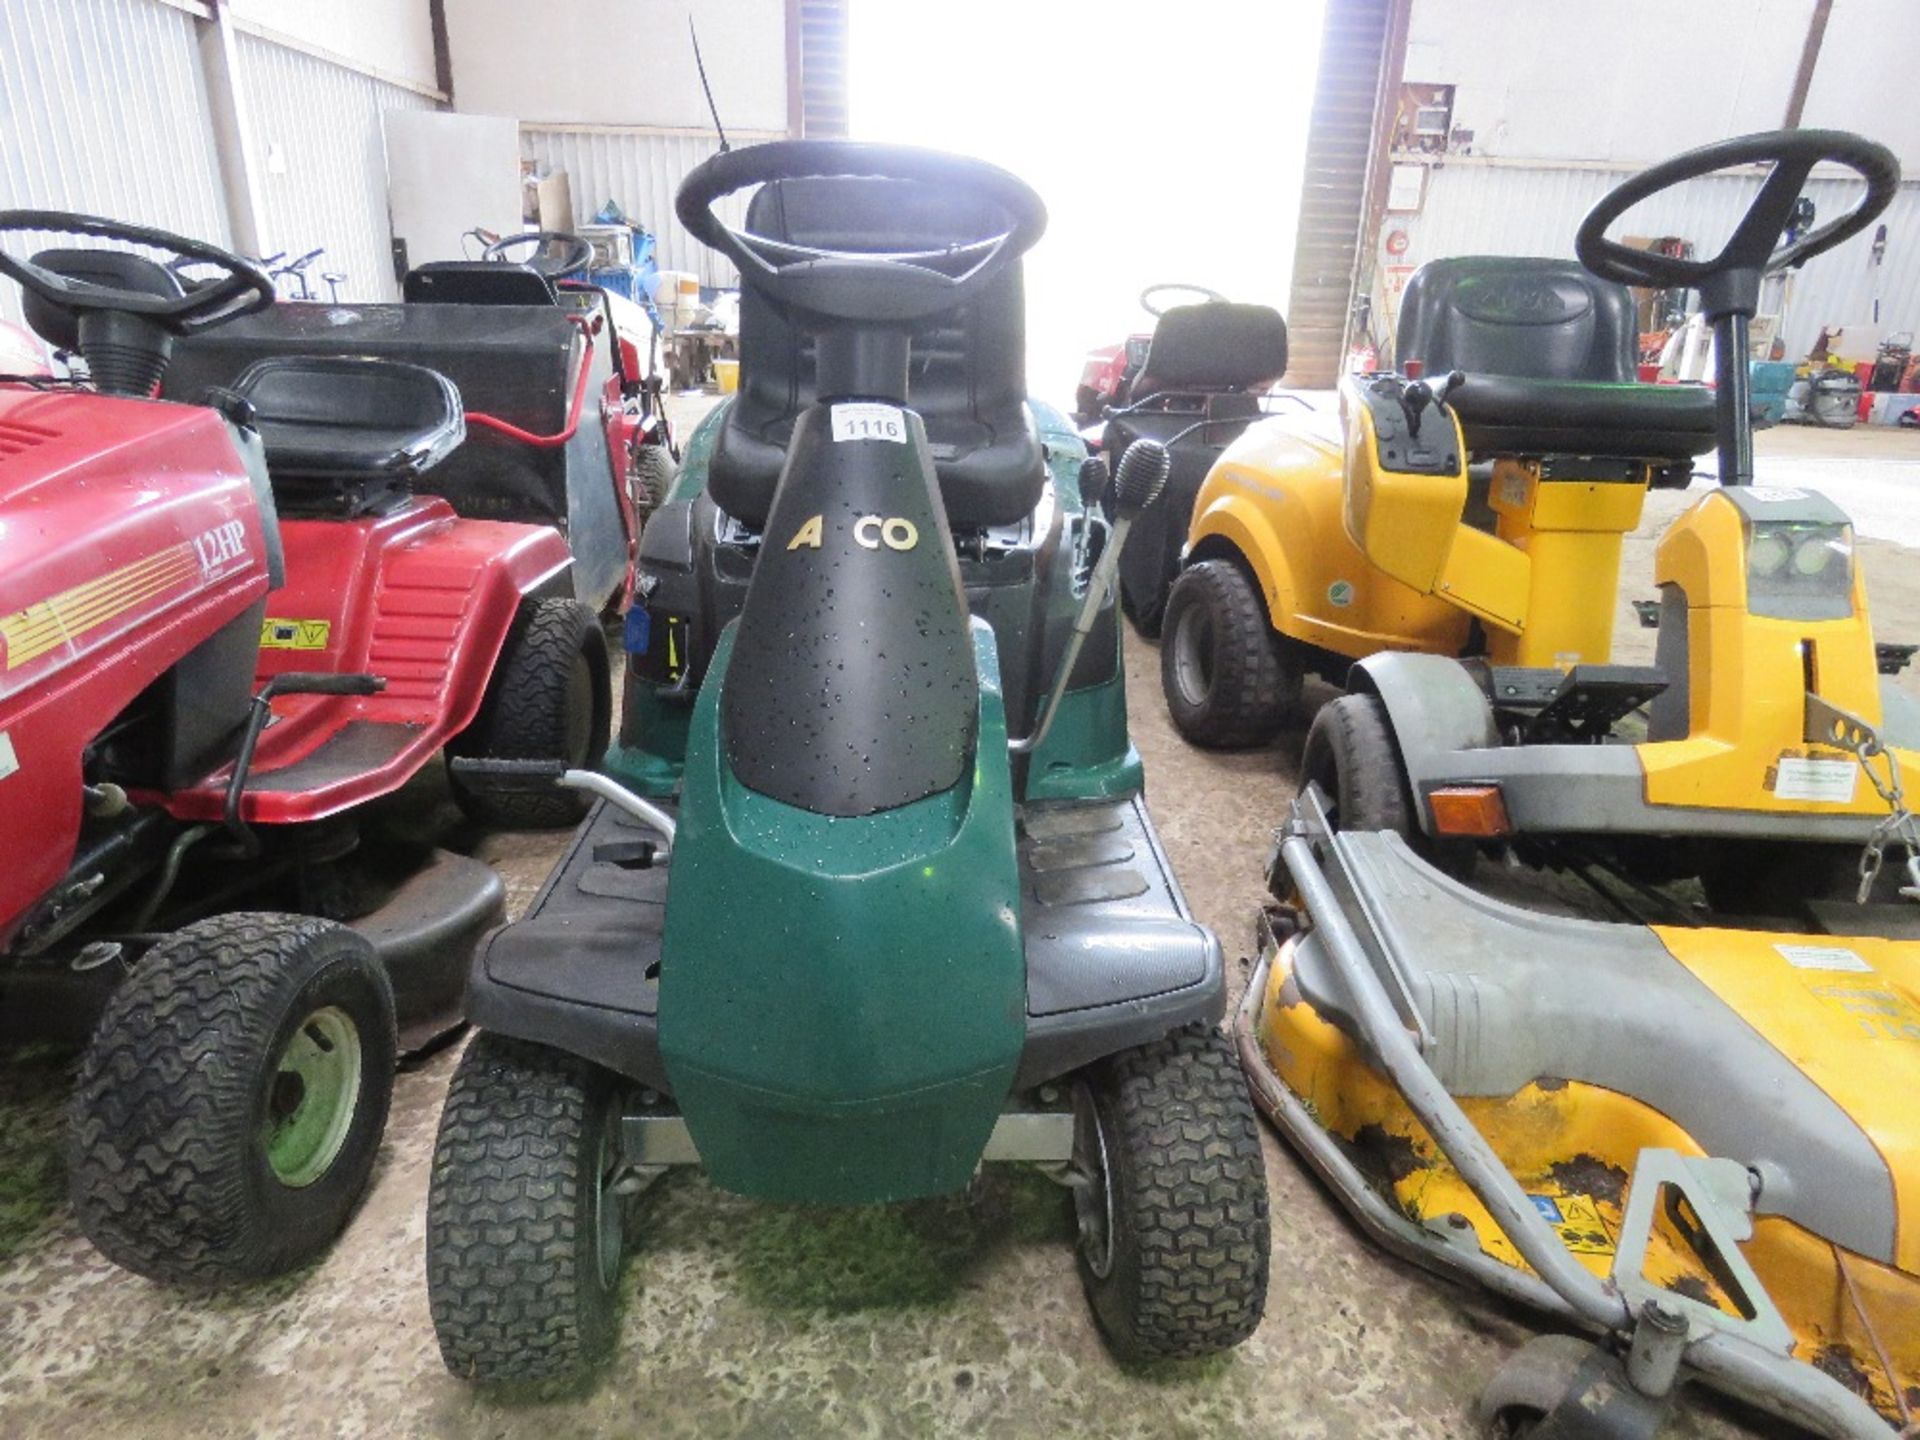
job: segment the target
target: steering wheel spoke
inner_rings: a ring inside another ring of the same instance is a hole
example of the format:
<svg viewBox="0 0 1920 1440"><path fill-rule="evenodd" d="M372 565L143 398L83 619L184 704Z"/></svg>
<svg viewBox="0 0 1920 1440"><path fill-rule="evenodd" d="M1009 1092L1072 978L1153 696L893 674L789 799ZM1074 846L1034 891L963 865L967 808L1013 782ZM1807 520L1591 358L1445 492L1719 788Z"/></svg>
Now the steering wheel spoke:
<svg viewBox="0 0 1920 1440"><path fill-rule="evenodd" d="M1710 318L1722 313L1752 314L1761 275L1785 265L1799 265L1860 232L1886 209L1897 192L1900 170L1887 148L1848 132L1825 130L1782 130L1744 136L1699 147L1629 178L1598 202L1583 221L1576 239L1576 254L1594 275L1631 286L1699 289ZM1607 237L1607 232L1631 207L1688 181L1731 167L1763 163L1773 167L1729 239L1714 258L1690 260L1631 248ZM1849 213L1784 246L1779 244L1796 202L1817 164L1836 163L1853 170L1866 184L1866 194Z"/></svg>

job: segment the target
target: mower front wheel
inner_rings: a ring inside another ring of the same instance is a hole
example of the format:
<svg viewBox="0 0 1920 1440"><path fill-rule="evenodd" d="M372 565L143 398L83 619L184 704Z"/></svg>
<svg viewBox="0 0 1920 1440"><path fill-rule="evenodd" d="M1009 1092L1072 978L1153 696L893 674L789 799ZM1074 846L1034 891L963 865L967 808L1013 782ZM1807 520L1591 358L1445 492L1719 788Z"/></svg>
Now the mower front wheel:
<svg viewBox="0 0 1920 1440"><path fill-rule="evenodd" d="M677 477L678 467L664 445L649 444L635 447L630 470L631 497L637 514L643 522L663 504Z"/></svg>
<svg viewBox="0 0 1920 1440"><path fill-rule="evenodd" d="M584 1374L611 1349L616 1333L616 1297L625 1255L625 1199L615 1190L620 1171L619 1119L613 1077L584 1059L532 1043L481 1032L462 1057L445 1103L433 1159L427 1217L426 1256L430 1308L444 1363L455 1376L483 1383L560 1379Z"/></svg>
<svg viewBox="0 0 1920 1440"><path fill-rule="evenodd" d="M1290 643L1272 630L1263 597L1247 574L1231 560L1204 560L1184 569L1168 594L1160 627L1163 692L1176 728L1192 743L1209 748L1243 748L1270 742L1300 702L1303 670L1293 659Z"/></svg>
<svg viewBox="0 0 1920 1440"><path fill-rule="evenodd" d="M1214 1027L1195 1025L1099 1063L1076 1086L1075 1204L1080 1274L1097 1322L1117 1356L1128 1361L1195 1358L1226 1350L1251 1336L1262 1316L1268 1277L1269 1222L1263 1158L1245 1082L1229 1041Z"/></svg>
<svg viewBox="0 0 1920 1440"><path fill-rule="evenodd" d="M1409 778L1383 702L1373 694L1348 694L1321 708L1309 729L1302 757L1300 787L1318 783L1327 798L1335 828L1350 831L1393 831L1420 856L1455 879L1467 879L1476 864L1477 852L1471 840L1429 838L1418 822Z"/></svg>
<svg viewBox="0 0 1920 1440"><path fill-rule="evenodd" d="M453 756L483 759L558 760L570 768L594 768L606 750L610 736L611 687L607 639L591 608L574 599L547 598L527 601L500 655L476 720L448 747ZM586 812L591 798L579 792L557 788L530 790L482 775L464 775L455 770L450 776L454 796L469 819L487 827L515 829L558 828L576 824Z"/></svg>
<svg viewBox="0 0 1920 1440"><path fill-rule="evenodd" d="M201 921L154 945L110 998L82 1062L69 1116L69 1185L83 1231L108 1258L153 1280L202 1285L276 1275L317 1257L344 1227L368 1182L389 1109L397 1050L394 999L388 977L368 941L351 929L316 917L240 912Z"/></svg>

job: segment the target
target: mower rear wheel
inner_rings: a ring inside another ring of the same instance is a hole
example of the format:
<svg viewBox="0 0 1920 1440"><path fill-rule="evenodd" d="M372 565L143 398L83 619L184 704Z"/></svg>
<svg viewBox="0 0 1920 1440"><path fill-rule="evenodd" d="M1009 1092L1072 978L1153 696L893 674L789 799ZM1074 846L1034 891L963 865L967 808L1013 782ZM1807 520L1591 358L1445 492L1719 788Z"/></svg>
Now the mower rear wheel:
<svg viewBox="0 0 1920 1440"><path fill-rule="evenodd" d="M1075 1209L1079 1227L1078 1267L1096 1319L1113 1350L1124 1360L1199 1357L1228 1349L1251 1336L1263 1312L1268 1273L1269 1227L1264 1162L1243 1075L1229 1041L1214 1027L1193 1025L1092 1066L1076 1089Z"/></svg>
<svg viewBox="0 0 1920 1440"><path fill-rule="evenodd" d="M201 1285L280 1274L318 1256L343 1228L368 1182L389 1109L397 1049L394 1001L389 979L366 938L326 919L269 913L237 913L200 921L156 944L110 998L82 1063L70 1110L69 1183L72 1202L84 1232L108 1258L151 1279Z"/></svg>
<svg viewBox="0 0 1920 1440"><path fill-rule="evenodd" d="M625 1256L625 1200L614 1189L619 1176L619 1119L612 1076L584 1059L528 1042L481 1032L463 1056L449 1090L434 1151L427 1218L426 1255L430 1309L445 1365L457 1377L488 1383L564 1378L582 1374L609 1351L615 1338L617 1289Z"/></svg>
<svg viewBox="0 0 1920 1440"><path fill-rule="evenodd" d="M1318 783L1327 798L1334 827L1350 831L1393 831L1423 858L1458 880L1472 872L1478 854L1470 841L1435 840L1426 835L1417 820L1409 779L1384 704L1372 694L1349 694L1332 701L1318 712L1308 731L1301 767L1300 787Z"/></svg>
<svg viewBox="0 0 1920 1440"><path fill-rule="evenodd" d="M642 523L663 504L677 477L678 468L669 451L663 445L649 444L634 449L630 473L632 499Z"/></svg>
<svg viewBox="0 0 1920 1440"><path fill-rule="evenodd" d="M1161 665L1163 690L1174 724L1188 741L1209 748L1242 748L1270 742L1298 705L1303 681L1302 668L1293 660L1288 643L1272 630L1264 601L1251 578L1230 560L1206 560L1187 567L1175 581L1166 602L1162 624Z"/></svg>
<svg viewBox="0 0 1920 1440"><path fill-rule="evenodd" d="M593 768L609 745L611 693L607 639L591 608L574 599L546 598L527 602L503 650L475 720L449 747L451 754L472 758L558 760L572 768ZM487 776L450 775L454 797L471 820L495 828L558 828L578 823L590 805L590 796L557 788L529 790L491 781Z"/></svg>

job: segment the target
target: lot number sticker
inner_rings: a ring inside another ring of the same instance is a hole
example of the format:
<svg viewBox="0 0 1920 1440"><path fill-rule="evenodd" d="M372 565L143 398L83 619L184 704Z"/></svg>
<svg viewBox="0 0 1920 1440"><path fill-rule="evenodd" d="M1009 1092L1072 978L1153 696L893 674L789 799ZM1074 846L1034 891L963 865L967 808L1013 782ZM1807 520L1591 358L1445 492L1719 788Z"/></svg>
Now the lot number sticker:
<svg viewBox="0 0 1920 1440"><path fill-rule="evenodd" d="M1854 761L1782 757L1778 762L1773 791L1777 797L1788 800L1836 803L1847 803L1853 801L1859 769Z"/></svg>
<svg viewBox="0 0 1920 1440"><path fill-rule="evenodd" d="M908 438L903 412L894 406L874 403L844 403L831 406L832 441L837 442L868 440L883 440L905 444Z"/></svg>
<svg viewBox="0 0 1920 1440"><path fill-rule="evenodd" d="M1860 956L1848 948L1805 945L1775 944L1773 948L1790 964L1798 969L1847 972L1852 973L1872 973L1872 967Z"/></svg>

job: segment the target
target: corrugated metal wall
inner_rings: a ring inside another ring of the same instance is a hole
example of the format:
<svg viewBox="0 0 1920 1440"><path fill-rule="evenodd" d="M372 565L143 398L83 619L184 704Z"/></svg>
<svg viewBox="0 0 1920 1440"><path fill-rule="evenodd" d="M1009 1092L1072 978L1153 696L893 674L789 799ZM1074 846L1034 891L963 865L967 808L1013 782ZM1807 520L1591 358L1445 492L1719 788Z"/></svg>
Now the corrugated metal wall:
<svg viewBox="0 0 1920 1440"><path fill-rule="evenodd" d="M656 235L656 261L661 269L696 272L704 286L728 288L739 285L734 265L698 242L680 226L674 212L674 197L684 176L719 149L716 136L637 129L543 128L523 125L521 132L522 155L549 169L566 170L577 223L587 223L610 198L618 203L630 219ZM719 205L720 216L732 225L744 224L745 198L735 197ZM732 135L736 145L767 137Z"/></svg>
<svg viewBox="0 0 1920 1440"><path fill-rule="evenodd" d="M0 0L0 206L71 210L153 225L225 245L230 236L191 16L154 0ZM18 287L0 282L0 317L18 320ZM9 248L28 254L33 242L18 238Z"/></svg>
<svg viewBox="0 0 1920 1440"><path fill-rule="evenodd" d="M1572 257L1575 231L1592 205L1631 171L1591 167L1498 165L1457 158L1432 169L1419 215L1387 215L1381 232L1405 229L1411 242L1404 257L1382 257L1382 263L1416 265L1430 259L1471 254L1503 254ZM1883 218L1891 237L1882 266L1871 265L1872 228L1811 262L1794 277L1784 337L1788 358L1802 357L1824 325L1867 321L1877 291L1884 327L1890 331L1920 329L1920 182L1908 182ZM1634 208L1611 230L1614 235L1682 236L1694 242L1698 254L1711 255L1730 234L1762 183L1757 175L1729 174L1698 180ZM1815 178L1806 188L1822 223L1840 216L1857 201L1863 187L1856 181Z"/></svg>
<svg viewBox="0 0 1920 1440"><path fill-rule="evenodd" d="M1367 210L1369 167L1383 68L1388 64L1394 6L1391 0L1342 0L1326 8L1311 114L1287 316L1289 331L1289 383L1314 388L1330 386L1342 367L1344 342L1352 302L1356 256Z"/></svg>
<svg viewBox="0 0 1920 1440"><path fill-rule="evenodd" d="M266 251L286 250L290 257L323 245L327 254L310 268L318 295L327 293L317 282L321 269L345 273L340 298L366 301L398 299L399 289L393 273L381 115L386 109L436 109L429 97L244 33L236 37L262 227L261 244Z"/></svg>

